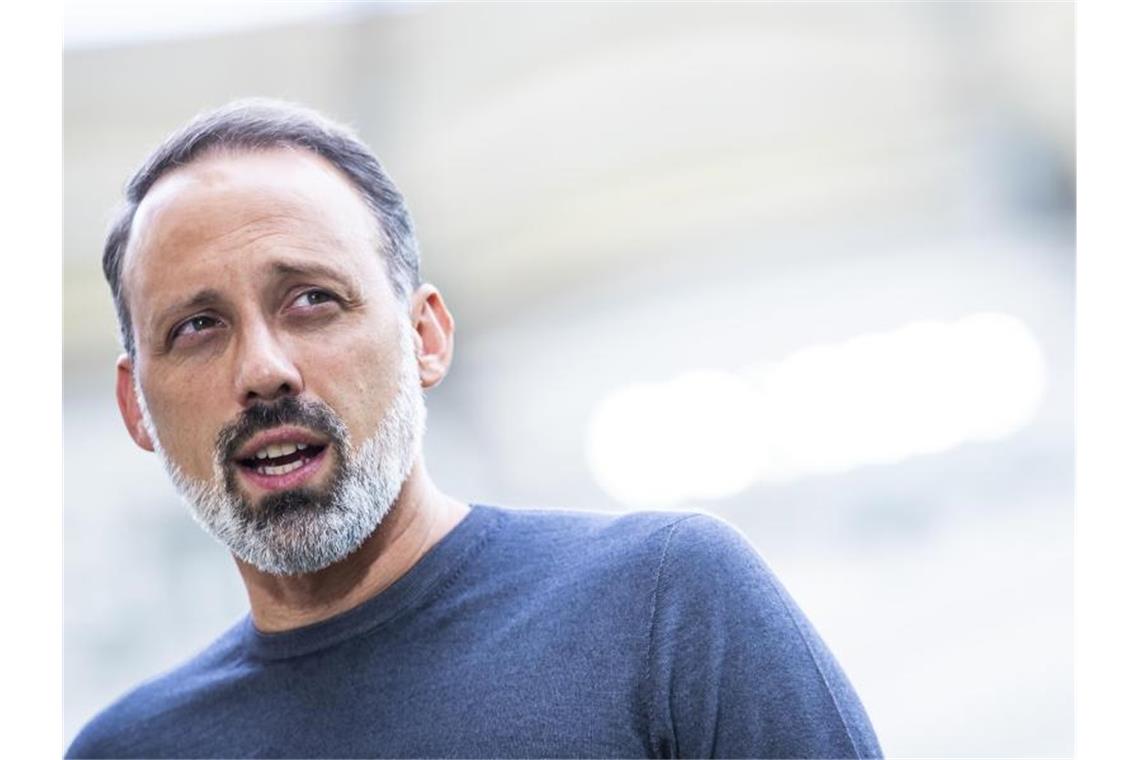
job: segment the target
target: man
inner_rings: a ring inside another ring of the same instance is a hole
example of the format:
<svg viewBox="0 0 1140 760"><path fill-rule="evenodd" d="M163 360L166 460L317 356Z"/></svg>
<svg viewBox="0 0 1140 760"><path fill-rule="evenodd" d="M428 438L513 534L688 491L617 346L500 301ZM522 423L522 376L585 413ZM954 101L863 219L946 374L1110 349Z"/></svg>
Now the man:
<svg viewBox="0 0 1140 760"><path fill-rule="evenodd" d="M156 452L201 525L230 549L249 593L250 614L186 664L135 689L90 721L67 751L71 757L229 757L878 756L880 748L856 695L823 643L748 543L721 522L700 514L648 513L619 517L470 506L435 488L423 462L424 391L443 380L453 352L453 320L438 289L420 281L417 244L403 199L370 151L349 131L304 108L267 101L243 101L199 117L160 146L128 184L126 205L108 237L103 264L117 307L125 352L117 363L117 400L128 431L139 447Z"/></svg>

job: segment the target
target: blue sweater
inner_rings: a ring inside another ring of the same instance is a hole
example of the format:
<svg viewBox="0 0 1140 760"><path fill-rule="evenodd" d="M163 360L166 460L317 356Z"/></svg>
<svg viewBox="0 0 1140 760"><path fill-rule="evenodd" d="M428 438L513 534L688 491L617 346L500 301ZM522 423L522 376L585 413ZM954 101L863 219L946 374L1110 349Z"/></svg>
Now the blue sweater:
<svg viewBox="0 0 1140 760"><path fill-rule="evenodd" d="M67 757L868 757L881 755L872 727L852 687L816 633L757 554L737 532L714 518L699 514L649 513L614 516L569 512L508 510L478 505L407 573L379 595L329 620L275 635L260 633L247 616L192 660L128 693L89 722L68 750Z"/></svg>

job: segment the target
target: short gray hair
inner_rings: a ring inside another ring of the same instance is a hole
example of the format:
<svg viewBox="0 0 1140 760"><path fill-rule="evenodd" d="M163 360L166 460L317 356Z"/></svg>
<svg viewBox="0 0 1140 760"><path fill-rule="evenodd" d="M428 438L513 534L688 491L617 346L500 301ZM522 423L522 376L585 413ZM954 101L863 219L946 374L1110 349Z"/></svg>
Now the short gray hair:
<svg viewBox="0 0 1140 760"><path fill-rule="evenodd" d="M266 99L243 99L201 114L165 140L144 162L125 186L125 202L116 215L108 233L103 254L103 270L114 297L123 349L133 358L135 354L131 317L121 285L122 265L136 211L147 192L167 172L190 163L208 152L227 149L250 151L292 146L309 150L335 165L358 189L377 220L389 278L397 295L405 301L420 283L419 252L412 221L402 196L372 151L348 127L335 123L310 109L286 102Z"/></svg>

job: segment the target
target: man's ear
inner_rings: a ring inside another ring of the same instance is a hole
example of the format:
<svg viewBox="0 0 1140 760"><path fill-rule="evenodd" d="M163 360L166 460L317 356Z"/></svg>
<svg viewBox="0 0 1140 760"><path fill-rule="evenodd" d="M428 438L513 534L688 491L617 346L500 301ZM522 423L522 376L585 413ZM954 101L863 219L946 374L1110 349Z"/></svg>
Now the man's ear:
<svg viewBox="0 0 1140 760"><path fill-rule="evenodd" d="M123 421L130 435L137 445L147 451L154 452L154 444L143 422L143 416L134 389L132 365L130 358L125 353L118 358L116 365L116 396Z"/></svg>
<svg viewBox="0 0 1140 760"><path fill-rule="evenodd" d="M454 322L439 291L435 286L424 283L412 295L410 313L414 331L414 340L422 388L426 389L438 384L446 374L451 362L453 350Z"/></svg>

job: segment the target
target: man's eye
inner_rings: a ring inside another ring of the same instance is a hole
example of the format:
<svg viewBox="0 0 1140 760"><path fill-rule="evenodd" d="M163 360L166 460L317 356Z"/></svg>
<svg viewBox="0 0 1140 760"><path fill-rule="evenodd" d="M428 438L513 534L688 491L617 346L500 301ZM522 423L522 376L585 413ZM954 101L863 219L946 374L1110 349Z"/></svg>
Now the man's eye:
<svg viewBox="0 0 1140 760"><path fill-rule="evenodd" d="M318 289L314 289L303 292L292 301L291 306L298 306L303 308L319 306L324 303L335 301L335 297L330 293L326 291Z"/></svg>
<svg viewBox="0 0 1140 760"><path fill-rule="evenodd" d="M187 320L179 324L172 333L172 337L176 339L181 337L194 335L203 332L219 325L221 323L216 318L204 315L198 315Z"/></svg>

